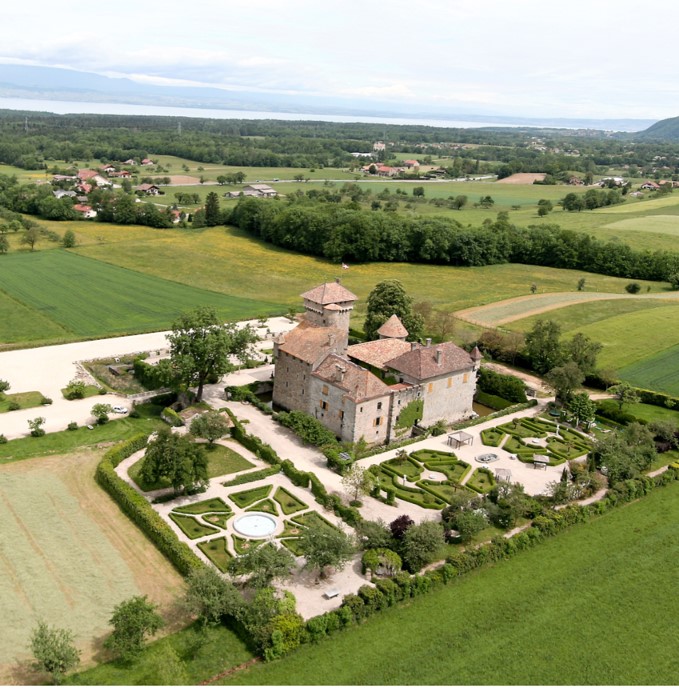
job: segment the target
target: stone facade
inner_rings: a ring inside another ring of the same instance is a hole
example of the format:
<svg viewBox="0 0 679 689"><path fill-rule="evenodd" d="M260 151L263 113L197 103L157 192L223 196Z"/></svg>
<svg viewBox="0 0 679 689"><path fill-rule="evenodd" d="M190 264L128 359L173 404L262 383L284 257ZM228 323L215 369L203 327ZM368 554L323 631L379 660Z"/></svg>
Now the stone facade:
<svg viewBox="0 0 679 689"><path fill-rule="evenodd" d="M303 411L317 418L341 440L355 442L363 438L370 444L382 444L407 436L415 417L424 427L441 420L451 422L470 417L480 359L478 349L469 354L452 343L422 346L404 341L407 333L395 315L390 319L379 340L348 347L349 321L356 297L337 281L319 286L303 294L305 313L299 326L281 337L274 345L275 366L273 403L285 409Z"/></svg>

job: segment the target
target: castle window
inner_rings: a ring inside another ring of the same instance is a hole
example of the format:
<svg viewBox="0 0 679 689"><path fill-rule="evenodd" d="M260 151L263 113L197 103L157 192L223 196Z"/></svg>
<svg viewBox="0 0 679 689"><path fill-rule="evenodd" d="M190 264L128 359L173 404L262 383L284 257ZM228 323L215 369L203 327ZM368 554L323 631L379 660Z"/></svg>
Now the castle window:
<svg viewBox="0 0 679 689"><path fill-rule="evenodd" d="M321 409L326 410L327 410L328 406L327 402L325 400L321 400L320 403L320 405Z"/></svg>
<svg viewBox="0 0 679 689"><path fill-rule="evenodd" d="M376 417L374 420L373 425L376 427L381 425L382 421L382 417Z"/></svg>
<svg viewBox="0 0 679 689"><path fill-rule="evenodd" d="M452 377L449 377L447 381L447 386L448 388L452 387L453 381Z"/></svg>
<svg viewBox="0 0 679 689"><path fill-rule="evenodd" d="M465 373L463 377L463 383L468 383L469 379L469 373Z"/></svg>
<svg viewBox="0 0 679 689"><path fill-rule="evenodd" d="M381 410L382 408L382 402L378 402L377 405L377 410Z"/></svg>
<svg viewBox="0 0 679 689"><path fill-rule="evenodd" d="M339 412L339 416L340 420L344 421L344 414L345 414L343 410L340 410Z"/></svg>
<svg viewBox="0 0 679 689"><path fill-rule="evenodd" d="M328 395L329 389L327 385L323 385L322 390L322 394L324 395Z"/></svg>

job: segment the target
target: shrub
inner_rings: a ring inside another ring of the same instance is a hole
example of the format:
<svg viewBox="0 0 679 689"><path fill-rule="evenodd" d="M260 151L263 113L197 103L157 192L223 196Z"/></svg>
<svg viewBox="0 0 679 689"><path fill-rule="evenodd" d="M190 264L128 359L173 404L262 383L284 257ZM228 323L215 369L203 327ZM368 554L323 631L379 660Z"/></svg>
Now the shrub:
<svg viewBox="0 0 679 689"><path fill-rule="evenodd" d="M167 407L162 410L161 415L161 419L167 423L171 426L176 427L184 426L184 422L176 411L170 407Z"/></svg>
<svg viewBox="0 0 679 689"><path fill-rule="evenodd" d="M635 294L639 293L641 289L641 285L637 282L633 282L626 285L625 288L626 291L631 294Z"/></svg>
<svg viewBox="0 0 679 689"><path fill-rule="evenodd" d="M304 441L312 445L319 447L339 445L335 435L330 431L319 421L312 416L304 412L298 411L294 411L287 413L283 412L278 414L277 418L280 423L293 431Z"/></svg>
<svg viewBox="0 0 679 689"><path fill-rule="evenodd" d="M70 422L67 427L67 430L72 431L74 431L78 429L78 423L73 421L74 422Z"/></svg>
<svg viewBox="0 0 679 689"><path fill-rule="evenodd" d="M17 402L15 400L11 400L8 404L8 411L13 411L21 409L21 405Z"/></svg>
<svg viewBox="0 0 679 689"><path fill-rule="evenodd" d="M518 378L512 375L500 374L488 368L483 367L479 370L478 385L479 389L484 392L496 396L513 403L524 403L528 401L525 392L525 384Z"/></svg>
<svg viewBox="0 0 679 689"><path fill-rule="evenodd" d="M8 441L5 435L4 434L0 434L0 444L4 444L8 442Z"/></svg>
<svg viewBox="0 0 679 689"><path fill-rule="evenodd" d="M45 397L43 396L41 399L40 404L44 406L45 405L50 405L54 402L53 401L51 398Z"/></svg>

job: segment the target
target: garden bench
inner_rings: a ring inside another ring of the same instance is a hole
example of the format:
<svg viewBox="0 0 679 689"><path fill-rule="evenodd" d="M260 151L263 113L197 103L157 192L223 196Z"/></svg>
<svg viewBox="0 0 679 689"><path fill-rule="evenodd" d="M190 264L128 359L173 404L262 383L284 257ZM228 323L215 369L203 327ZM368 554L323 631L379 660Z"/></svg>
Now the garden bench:
<svg viewBox="0 0 679 689"><path fill-rule="evenodd" d="M324 595L326 599L330 600L340 595L340 591L337 589L330 589L326 591L325 591Z"/></svg>

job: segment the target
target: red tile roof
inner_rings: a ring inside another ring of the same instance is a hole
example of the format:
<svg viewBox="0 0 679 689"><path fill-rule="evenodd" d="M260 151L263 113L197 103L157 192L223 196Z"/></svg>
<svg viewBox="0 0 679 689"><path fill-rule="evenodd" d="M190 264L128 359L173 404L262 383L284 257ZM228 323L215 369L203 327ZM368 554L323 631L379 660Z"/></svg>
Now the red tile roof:
<svg viewBox="0 0 679 689"><path fill-rule="evenodd" d="M355 402L361 402L390 394L390 388L377 377L365 369L339 356L331 354L322 362L313 375L327 382L340 389L345 391L347 397Z"/></svg>
<svg viewBox="0 0 679 689"><path fill-rule="evenodd" d="M310 364L314 364L323 354L329 352L339 343L345 341L346 333L340 329L329 327L317 327L303 321L292 330L278 338L278 349Z"/></svg>
<svg viewBox="0 0 679 689"><path fill-rule="evenodd" d="M386 362L391 360L411 350L411 344L399 339L382 339L369 342L353 345L347 348L347 355L352 358L374 367L383 369Z"/></svg>
<svg viewBox="0 0 679 689"><path fill-rule="evenodd" d="M394 314L377 330L377 334L385 338L405 338L408 336L408 332L399 318Z"/></svg>
<svg viewBox="0 0 679 689"><path fill-rule="evenodd" d="M323 283L312 290L306 292L301 295L304 299L323 305L333 304L350 301L355 301L358 297L340 284L339 281Z"/></svg>
<svg viewBox="0 0 679 689"><path fill-rule="evenodd" d="M450 373L472 368L474 361L466 351L451 342L447 342L427 347L418 347L389 361L385 362L386 367L393 369L419 381L426 380Z"/></svg>

